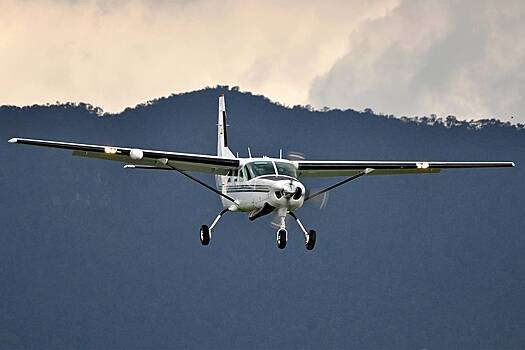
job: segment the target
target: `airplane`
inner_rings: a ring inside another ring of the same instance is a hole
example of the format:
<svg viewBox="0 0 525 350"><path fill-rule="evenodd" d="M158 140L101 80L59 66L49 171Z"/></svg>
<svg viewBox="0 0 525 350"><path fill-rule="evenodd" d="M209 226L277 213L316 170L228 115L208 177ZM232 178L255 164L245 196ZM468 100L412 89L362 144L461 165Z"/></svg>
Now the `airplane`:
<svg viewBox="0 0 525 350"><path fill-rule="evenodd" d="M264 157L251 157L250 149L248 158L235 156L228 146L226 106L224 92L218 97L217 155L196 154L101 145L95 145L13 137L7 142L22 144L72 150L72 155L84 157L122 162L126 169L160 170L175 171L221 196L222 208L210 225L202 225L200 229L200 241L203 246L208 246L216 226L223 215L228 212L248 213L249 219L254 220L274 212L278 220L276 224L278 228L276 236L277 248L282 249L286 247L288 236L286 221L288 215L293 218L304 235L306 250L312 250L316 242L316 230L307 230L295 213L306 202L335 188L366 175L420 174L437 173L444 169L514 167L514 162L470 162L396 161L324 160L286 159L282 157L282 150L279 158ZM345 177L345 179L314 193L307 190L304 184L298 180L304 177ZM211 186L187 172L197 172L215 175L216 187Z"/></svg>

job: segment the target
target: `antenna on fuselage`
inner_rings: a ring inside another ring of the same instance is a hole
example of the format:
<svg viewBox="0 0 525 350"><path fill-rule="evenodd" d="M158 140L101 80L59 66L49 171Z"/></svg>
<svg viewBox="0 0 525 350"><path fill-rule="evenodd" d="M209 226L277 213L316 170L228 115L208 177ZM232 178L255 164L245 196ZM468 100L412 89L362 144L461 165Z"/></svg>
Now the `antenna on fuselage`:
<svg viewBox="0 0 525 350"><path fill-rule="evenodd" d="M249 158L252 158L250 147L247 147Z"/></svg>
<svg viewBox="0 0 525 350"><path fill-rule="evenodd" d="M279 152L279 159L282 159L282 149L280 149Z"/></svg>

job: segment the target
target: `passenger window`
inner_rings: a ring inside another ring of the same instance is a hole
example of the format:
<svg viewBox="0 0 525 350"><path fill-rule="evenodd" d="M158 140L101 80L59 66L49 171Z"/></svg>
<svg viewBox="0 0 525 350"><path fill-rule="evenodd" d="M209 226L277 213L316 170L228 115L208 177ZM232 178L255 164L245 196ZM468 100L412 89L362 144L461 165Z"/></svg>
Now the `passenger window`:
<svg viewBox="0 0 525 350"><path fill-rule="evenodd" d="M229 182L234 182L236 181L236 177L237 175L235 170L234 170L232 171L231 171L229 179Z"/></svg>

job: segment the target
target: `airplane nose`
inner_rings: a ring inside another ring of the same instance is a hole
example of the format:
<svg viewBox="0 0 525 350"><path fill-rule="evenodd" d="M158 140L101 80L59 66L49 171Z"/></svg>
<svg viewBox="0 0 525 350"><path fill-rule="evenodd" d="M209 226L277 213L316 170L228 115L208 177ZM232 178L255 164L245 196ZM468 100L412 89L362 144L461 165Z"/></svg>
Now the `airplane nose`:
<svg viewBox="0 0 525 350"><path fill-rule="evenodd" d="M274 183L272 187L272 193L269 199L269 204L276 208L287 208L290 210L294 210L302 206L304 201L305 190L303 185L296 180L285 180Z"/></svg>
<svg viewBox="0 0 525 350"><path fill-rule="evenodd" d="M276 192L277 197L284 197L288 199L292 198L295 200L299 200L304 192L302 186L294 181L288 181L275 184L274 188L275 194Z"/></svg>
<svg viewBox="0 0 525 350"><path fill-rule="evenodd" d="M283 190L285 194L290 196L294 194L296 189L296 186L292 183L290 183L283 186Z"/></svg>

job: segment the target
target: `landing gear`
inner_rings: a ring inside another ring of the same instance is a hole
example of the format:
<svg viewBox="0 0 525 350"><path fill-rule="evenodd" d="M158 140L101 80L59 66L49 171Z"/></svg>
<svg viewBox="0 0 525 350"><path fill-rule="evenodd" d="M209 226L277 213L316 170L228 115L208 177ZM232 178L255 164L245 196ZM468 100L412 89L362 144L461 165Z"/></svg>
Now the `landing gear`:
<svg viewBox="0 0 525 350"><path fill-rule="evenodd" d="M204 246L208 245L211 239L211 236L209 227L206 225L202 225L200 231L200 240L202 245Z"/></svg>
<svg viewBox="0 0 525 350"><path fill-rule="evenodd" d="M200 240L202 245L205 246L209 245L211 238L212 233L214 228L224 213L228 212L230 210L228 209L223 209L217 216L212 223L210 227L206 225L202 225L200 231Z"/></svg>
<svg viewBox="0 0 525 350"><path fill-rule="evenodd" d="M284 229L279 229L277 232L277 236L276 241L277 239L277 245L279 249L283 249L286 247L287 241L287 231Z"/></svg>
<svg viewBox="0 0 525 350"><path fill-rule="evenodd" d="M276 236L277 245L279 249L283 249L286 247L287 239L286 221L287 209L285 208L280 208L277 213L279 221L279 228L277 232L277 238Z"/></svg>
<svg viewBox="0 0 525 350"><path fill-rule="evenodd" d="M309 230L307 235L305 235L305 245L307 250L313 250L315 246L316 238L316 231L314 230Z"/></svg>
<svg viewBox="0 0 525 350"><path fill-rule="evenodd" d="M293 212L290 212L289 215L293 217L297 223L304 235L305 241L305 245L307 250L313 250L315 246L316 238L316 232L315 230L311 230L307 231L304 227L301 222Z"/></svg>

